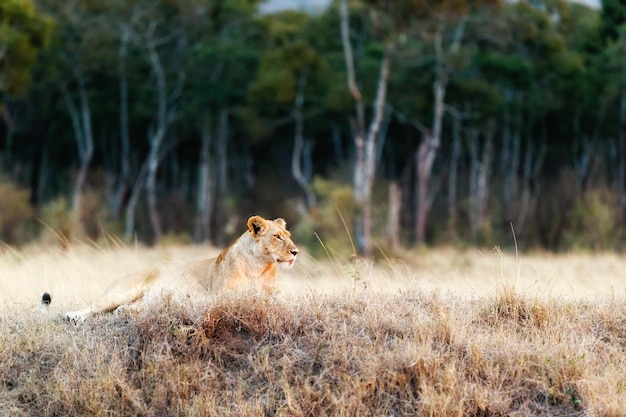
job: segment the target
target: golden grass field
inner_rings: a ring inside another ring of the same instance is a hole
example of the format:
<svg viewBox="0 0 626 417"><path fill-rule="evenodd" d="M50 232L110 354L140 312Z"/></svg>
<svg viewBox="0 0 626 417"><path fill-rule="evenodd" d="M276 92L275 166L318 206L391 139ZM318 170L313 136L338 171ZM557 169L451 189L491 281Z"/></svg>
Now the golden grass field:
<svg viewBox="0 0 626 417"><path fill-rule="evenodd" d="M36 246L21 249L3 248L0 259L0 415L277 416L476 416L517 415L626 416L626 256L615 254L512 254L494 250L429 249L403 253L400 260L382 259L377 261L315 260L303 253L290 271L279 271L284 297L268 298L253 294L227 295L206 308L190 309L165 303L142 310L97 316L78 326L62 320L62 312L96 299L110 282L124 273L158 264L187 261L217 254L217 249L201 246L128 247L113 243L99 246L78 243L66 251ZM45 290L54 297L49 315L38 312L38 301Z"/></svg>
<svg viewBox="0 0 626 417"><path fill-rule="evenodd" d="M382 259L376 262L315 260L305 253L301 254L293 269L281 272L280 285L286 294L331 293L351 288L356 284L370 287L374 292L396 293L403 289L415 289L472 298L496 296L498 285L514 285L520 292L552 297L561 300L606 300L626 298L626 256L613 253L594 253L553 254L544 252L527 254L504 253L496 248L489 250L440 248L401 254L401 259ZM99 296L112 281L126 273L154 266L187 262L217 255L219 249L203 246L170 246L155 248L135 247L113 244L105 247L79 243L66 252L57 247L47 248L36 246L20 250L5 248L0 253L0 301L3 306L36 307L43 292L48 291L54 296L53 306L66 308L86 303Z"/></svg>

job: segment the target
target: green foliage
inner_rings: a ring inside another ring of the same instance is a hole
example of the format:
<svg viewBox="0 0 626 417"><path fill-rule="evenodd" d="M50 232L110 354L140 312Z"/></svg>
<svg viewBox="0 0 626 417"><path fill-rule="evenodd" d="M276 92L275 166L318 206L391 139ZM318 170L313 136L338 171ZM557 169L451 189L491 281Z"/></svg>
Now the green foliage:
<svg viewBox="0 0 626 417"><path fill-rule="evenodd" d="M165 71L170 115L157 178L158 201L164 233L191 234L197 202L199 133L226 134L226 179L218 178L216 139L210 143L210 186L220 190L217 205L212 224L217 233L223 233L225 211L244 218L252 211L303 219L300 224L289 223L309 247L320 247L314 232L335 252L351 251L349 235L354 217L349 173L339 180L333 175L338 165L347 172L355 154L355 103L346 81L345 59L339 29L338 1L332 2L327 10L312 14L288 10L273 14L256 13L261 0L158 0L70 0L0 0L0 96L0 145L10 177L30 185L33 201L51 202L39 208L44 222L61 237L73 234L63 195L68 195L77 163L71 123L59 87L66 86L70 97L78 100L80 72L89 104L96 147L90 174L106 171L106 178L85 195L81 237L97 238L104 232L115 232L104 208L115 206L115 192L129 193L149 149L145 136L154 129L155 98L154 75L146 58L145 37L153 30ZM583 154L571 144L590 142L604 172L597 189L617 188L619 154L623 152L619 99L626 85L624 11L623 1L606 0L602 11L560 0L502 2L501 8L482 8L498 1L350 0L350 39L354 48L356 77L364 100L364 119L370 121L382 55L389 42L395 45L391 71L374 187L374 236L377 241L383 233L387 203L384 197L387 177L402 179L402 227L409 242L415 219L415 152L433 118L436 34L440 34L447 80L441 142L433 168L433 202L428 228L432 243L442 241L441 226L446 224L447 169L451 167L453 120L459 121L461 142L456 198L459 202L454 229L462 242L471 229L467 215L468 131L483 135L488 120L495 130L494 154L489 169L491 195L485 239L498 239L510 213L520 207L524 153L530 145L546 150L545 164L533 178L526 239L554 248L584 239L586 247L600 245L585 232L596 228L581 214L603 207L577 197L565 183L551 184ZM303 135L307 147L301 162L308 178L315 177L320 205L304 216L289 204L298 191L289 178L295 115L302 115ZM131 30L124 70L128 82L129 180L119 188L122 163L120 81L121 26ZM508 214L498 204L509 170L514 170L512 200L506 202ZM145 216L139 216L137 229L139 240L149 237ZM520 138L518 164L506 159L514 152L511 138ZM601 227L597 229L610 240L605 246L610 248L618 238ZM219 114L228 114L228 129L220 130ZM461 37L458 50L450 48L457 34ZM576 223L569 222L576 199ZM123 223L124 195L117 224Z"/></svg>
<svg viewBox="0 0 626 417"><path fill-rule="evenodd" d="M265 47L256 75L248 91L248 100L249 107L246 112L248 122L252 124L251 135L258 138L271 134L273 129L269 125L273 125L279 118L291 119L294 109L310 114L314 111L319 111L327 85L328 66L324 58L314 46L312 35L308 27L312 18L305 13L286 11L266 18L264 22L267 32L263 43ZM282 120L279 124L287 123Z"/></svg>
<svg viewBox="0 0 626 417"><path fill-rule="evenodd" d="M492 80L501 79L512 87L522 89L527 89L532 81L533 76L532 71L533 71L532 64L527 57L516 55L501 55L494 52L490 52L481 56L477 56L477 64L480 69L487 79Z"/></svg>
<svg viewBox="0 0 626 417"><path fill-rule="evenodd" d="M30 0L1 0L0 5L0 99L3 92L13 95L20 95L25 91L30 82L30 69L35 63L39 52L48 44L53 25L52 19L37 12L34 3Z"/></svg>
<svg viewBox="0 0 626 417"><path fill-rule="evenodd" d="M459 101L461 101L465 104L471 105L479 109L481 114L480 118L484 120L497 114L505 103L503 96L497 87L483 79L463 79L455 80L451 86L451 92L459 97Z"/></svg>
<svg viewBox="0 0 626 417"><path fill-rule="evenodd" d="M621 28L626 22L626 4L621 0L601 0L601 11L600 15L601 17L600 34L605 42L617 39L620 36Z"/></svg>
<svg viewBox="0 0 626 417"><path fill-rule="evenodd" d="M624 57L626 53L626 26L623 26L615 38L611 40L603 51L599 65L604 70L612 76L606 80L607 92L610 94L619 94L622 90L626 88L626 64L624 61Z"/></svg>

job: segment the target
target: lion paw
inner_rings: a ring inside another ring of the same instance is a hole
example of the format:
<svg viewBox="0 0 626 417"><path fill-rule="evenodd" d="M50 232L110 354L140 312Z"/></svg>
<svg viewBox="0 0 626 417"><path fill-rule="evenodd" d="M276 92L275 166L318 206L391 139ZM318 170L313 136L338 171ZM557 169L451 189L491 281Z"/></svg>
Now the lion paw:
<svg viewBox="0 0 626 417"><path fill-rule="evenodd" d="M65 319L73 324L77 324L83 322L86 318L79 312L81 311L71 311L67 313L66 312Z"/></svg>

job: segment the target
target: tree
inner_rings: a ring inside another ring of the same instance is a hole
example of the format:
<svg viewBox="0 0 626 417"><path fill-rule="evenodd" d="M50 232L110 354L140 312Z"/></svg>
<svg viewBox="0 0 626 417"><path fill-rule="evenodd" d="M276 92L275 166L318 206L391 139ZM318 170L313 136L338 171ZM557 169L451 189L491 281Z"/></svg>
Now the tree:
<svg viewBox="0 0 626 417"><path fill-rule="evenodd" d="M45 49L49 43L54 21L48 16L42 14L37 11L34 4L31 0L5 0L0 3L0 115L3 119L7 128L6 141L6 149L5 159L10 159L11 150L15 127L14 121L7 106L7 100L11 97L19 97L26 91L31 82L31 69L36 62L41 50Z"/></svg>
<svg viewBox="0 0 626 417"><path fill-rule="evenodd" d="M432 198L429 194L430 186L430 180L434 162L440 146L442 133L446 91L450 76L453 69L454 56L458 54L464 34L466 21L466 16L457 17L457 13L451 14L444 12L437 14L437 20L432 37L435 55L435 75L433 83L433 90L434 104L431 128L422 128L423 139L416 153L417 177L417 190L416 209L417 213L415 225L415 240L418 245L424 243L426 226ZM444 46L444 33L451 17L457 22L448 51Z"/></svg>
<svg viewBox="0 0 626 417"><path fill-rule="evenodd" d="M82 198L95 149L92 102L93 98L90 94L90 81L106 67L107 55L110 51L111 43L104 28L108 24L99 12L107 5L100 2L92 2L85 4L78 1L58 2L51 0L42 1L41 5L57 20L57 27L53 35L53 45L51 45L48 64L58 68L54 75L54 80L60 92L70 119L78 154L79 162L71 198L72 222L71 232L82 233Z"/></svg>
<svg viewBox="0 0 626 417"><path fill-rule="evenodd" d="M177 107L182 93L186 75L184 64L192 29L188 19L186 4L173 5L168 3L141 2L138 4L140 16L133 32L132 41L143 54L151 70L152 91L154 95L154 109L146 130L149 148L126 208L126 218L124 236L128 240L134 231L134 223L135 207L140 193L145 186L147 198L149 218L152 229L154 243L160 242L163 232L157 202L157 174L163 153L168 152L168 146L164 146L168 130L178 115ZM192 7L191 14L196 11ZM162 57L167 55L167 61Z"/></svg>
<svg viewBox="0 0 626 417"><path fill-rule="evenodd" d="M353 185L353 195L357 211L355 222L355 234L358 254L369 255L372 251L372 236L371 193L374 180L377 143L386 103L387 88L393 54L395 47L395 38L391 36L384 39L384 49L380 63L380 68L373 107L373 115L366 131L365 103L355 68L355 58L350 38L349 8L347 0L341 0L339 9L341 20L341 35L345 58L348 88L355 103L355 116L352 120L355 154Z"/></svg>
<svg viewBox="0 0 626 417"><path fill-rule="evenodd" d="M602 66L611 76L607 78L607 94L618 103L617 131L614 148L616 152L613 158L616 169L616 181L619 198L619 215L622 226L626 221L626 66L623 58L626 51L626 5L623 1L611 0L602 0L601 33L605 46Z"/></svg>
<svg viewBox="0 0 626 417"><path fill-rule="evenodd" d="M274 26L269 31L271 35L268 41L268 49L262 57L255 80L251 87L251 102L258 110L257 117L274 119L268 122L270 129L275 129L289 122L293 123L293 149L291 157L291 175L304 194L305 207L310 208L316 204L316 199L313 191L311 173L305 173L303 165L312 166L310 150L313 146L312 140L305 136L305 121L313 115L320 112L320 104L326 87L323 81L327 67L326 63L311 44L312 33L308 24L310 18L307 14L287 11L276 15L272 15L266 24Z"/></svg>
<svg viewBox="0 0 626 417"><path fill-rule="evenodd" d="M233 212L237 178L231 178L230 171L245 171L232 155L239 154L232 130L232 119L239 116L249 91L249 86L254 80L259 58L261 25L254 17L257 1L229 1L215 3L216 9L210 13L205 34L191 48L187 61L187 80L184 93L187 105L181 115L182 123L195 133L200 132L200 145L194 239L199 242L211 241L218 244L227 244L223 228L212 229L211 223L222 224L227 223L227 217Z"/></svg>
<svg viewBox="0 0 626 417"><path fill-rule="evenodd" d="M446 104L446 95L450 79L459 66L464 65L463 59L459 59L462 54L461 47L465 37L466 25L473 8L480 6L489 6L498 5L499 1L475 1L469 0L450 3L444 1L430 3L424 12L428 12L428 18L417 21L417 31L424 40L432 45L434 65L434 74L432 86L433 95L432 112L432 120L429 128L418 123L414 123L421 130L422 140L415 154L417 178L415 234L415 243L422 244L425 240L425 234L428 217L433 198L430 186L433 166L441 145L443 126L443 120Z"/></svg>

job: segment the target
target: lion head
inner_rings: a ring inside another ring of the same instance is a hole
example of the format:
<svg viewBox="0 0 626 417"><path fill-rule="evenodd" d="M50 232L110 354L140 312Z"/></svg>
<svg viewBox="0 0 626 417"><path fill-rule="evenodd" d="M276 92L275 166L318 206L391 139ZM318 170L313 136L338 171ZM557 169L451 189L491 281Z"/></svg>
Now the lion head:
<svg viewBox="0 0 626 417"><path fill-rule="evenodd" d="M252 237L255 242L262 243L259 246L263 252L264 257L272 262L276 262L284 268L288 268L294 265L297 254L300 252L291 239L291 234L286 228L286 223L284 219L280 218L273 220L266 220L259 216L251 216L247 222L248 228Z"/></svg>

